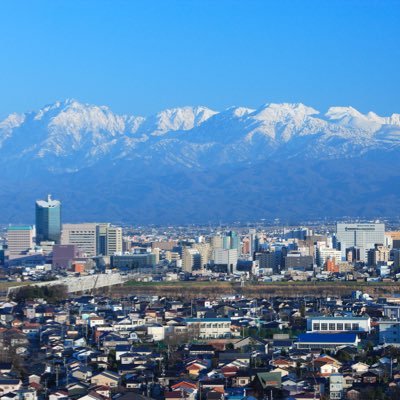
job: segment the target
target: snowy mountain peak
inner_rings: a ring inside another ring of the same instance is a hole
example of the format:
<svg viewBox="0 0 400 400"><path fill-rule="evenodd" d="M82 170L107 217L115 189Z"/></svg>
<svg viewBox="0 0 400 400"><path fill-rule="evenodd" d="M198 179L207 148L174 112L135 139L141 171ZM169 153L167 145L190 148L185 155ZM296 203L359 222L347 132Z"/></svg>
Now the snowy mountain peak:
<svg viewBox="0 0 400 400"><path fill-rule="evenodd" d="M0 123L0 157L3 161L24 159L30 162L37 159L44 160L44 164L61 171L75 171L99 162L113 163L123 159L148 164L201 168L214 164L249 162L277 157L301 157L323 159L345 158L375 150L400 149L400 114L394 114L390 117L382 117L373 112L364 115L353 107L332 107L323 115L313 108L300 103L268 103L254 110L246 107L231 107L219 113L204 106L170 108L148 117L142 117L116 114L108 107L82 103L72 98L45 106L37 112L22 114L12 114Z"/></svg>
<svg viewBox="0 0 400 400"><path fill-rule="evenodd" d="M227 115L234 117L242 117L250 114L254 112L256 110L244 107L237 107L233 106L235 107L230 107L226 110L223 112Z"/></svg>
<svg viewBox="0 0 400 400"><path fill-rule="evenodd" d="M318 114L320 112L311 107L306 106L301 103L283 103L279 104L275 103L268 103L258 109L253 113L254 117L258 119L267 120L273 122L284 121L290 119L299 121L304 120L306 117Z"/></svg>
<svg viewBox="0 0 400 400"><path fill-rule="evenodd" d="M148 131L151 135L156 136L162 135L169 131L190 130L200 125L212 116L218 113L217 112L205 107L200 106L196 107L190 107L186 107L167 109L158 113L154 116L148 117L142 127L143 131Z"/></svg>

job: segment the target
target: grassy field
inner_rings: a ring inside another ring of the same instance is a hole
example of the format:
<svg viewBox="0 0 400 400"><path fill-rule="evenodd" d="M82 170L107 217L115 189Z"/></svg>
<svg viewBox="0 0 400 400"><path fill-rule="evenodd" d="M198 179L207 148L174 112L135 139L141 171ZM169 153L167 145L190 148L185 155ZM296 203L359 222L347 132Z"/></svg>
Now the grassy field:
<svg viewBox="0 0 400 400"><path fill-rule="evenodd" d="M25 286L30 284L33 282L0 282L0 291L6 290L10 287Z"/></svg>
<svg viewBox="0 0 400 400"><path fill-rule="evenodd" d="M312 295L316 296L321 295L325 296L334 295L347 295L356 290L361 290L372 295L379 296L392 295L400 292L400 284L396 282L356 282L352 281L336 282L306 282L302 281L250 283L246 282L243 288L239 282L200 281L192 282L144 282L128 281L123 286L110 288L109 292L116 296L121 295L144 294L190 298L205 297L216 298L221 295L236 294L265 297L276 296L297 296Z"/></svg>

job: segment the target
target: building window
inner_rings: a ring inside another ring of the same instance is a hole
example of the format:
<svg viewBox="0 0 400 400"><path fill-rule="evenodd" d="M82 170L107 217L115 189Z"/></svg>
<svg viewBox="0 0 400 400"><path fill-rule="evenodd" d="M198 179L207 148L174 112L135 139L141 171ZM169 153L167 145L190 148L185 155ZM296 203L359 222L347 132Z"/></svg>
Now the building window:
<svg viewBox="0 0 400 400"><path fill-rule="evenodd" d="M351 325L351 323L345 323L344 326L346 331L351 331L352 330Z"/></svg>
<svg viewBox="0 0 400 400"><path fill-rule="evenodd" d="M337 323L337 329L338 331L342 331L343 329L343 323Z"/></svg>
<svg viewBox="0 0 400 400"><path fill-rule="evenodd" d="M335 329L335 323L329 323L329 329L330 331L334 331Z"/></svg>
<svg viewBox="0 0 400 400"><path fill-rule="evenodd" d="M313 323L313 330L317 331L320 330L320 324L318 323Z"/></svg>
<svg viewBox="0 0 400 400"><path fill-rule="evenodd" d="M352 330L355 331L356 331L360 330L359 323L353 323L352 326Z"/></svg>
<svg viewBox="0 0 400 400"><path fill-rule="evenodd" d="M326 323L322 323L321 326L321 330L323 331L327 331L328 329L328 324Z"/></svg>

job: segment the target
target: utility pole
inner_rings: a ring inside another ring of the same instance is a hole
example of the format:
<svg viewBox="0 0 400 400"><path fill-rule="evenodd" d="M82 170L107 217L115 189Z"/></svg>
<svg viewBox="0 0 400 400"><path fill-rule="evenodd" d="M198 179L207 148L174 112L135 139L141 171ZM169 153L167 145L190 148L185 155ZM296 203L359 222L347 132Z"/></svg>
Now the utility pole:
<svg viewBox="0 0 400 400"><path fill-rule="evenodd" d="M56 373L56 388L60 387L59 386L59 365L56 365L55 371Z"/></svg>

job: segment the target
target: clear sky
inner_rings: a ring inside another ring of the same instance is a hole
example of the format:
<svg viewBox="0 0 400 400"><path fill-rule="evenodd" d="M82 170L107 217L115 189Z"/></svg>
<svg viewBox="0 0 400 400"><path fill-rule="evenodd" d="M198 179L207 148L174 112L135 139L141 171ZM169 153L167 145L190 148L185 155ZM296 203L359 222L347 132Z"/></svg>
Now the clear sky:
<svg viewBox="0 0 400 400"><path fill-rule="evenodd" d="M374 110L381 114L400 112L400 1L386 0L318 0L314 1L278 0L158 0L113 0L69 1L1 0L0 5L0 118L14 111L28 111L58 100L74 98L84 102L109 105L115 112L147 115L168 107L188 105L206 105L218 110L233 105L257 106L267 102L302 102L323 111L330 105L351 105L364 112Z"/></svg>

